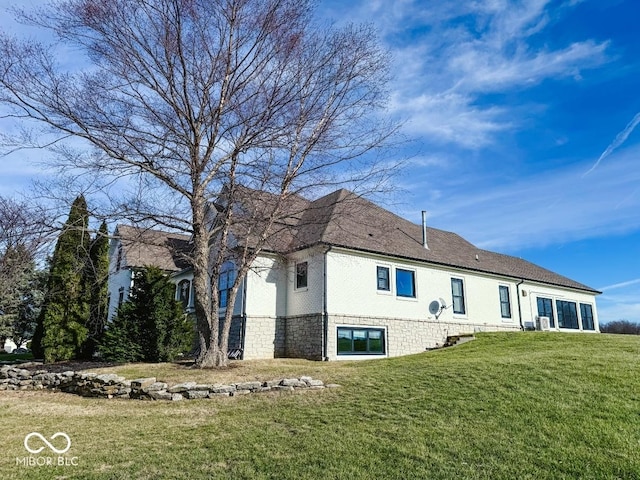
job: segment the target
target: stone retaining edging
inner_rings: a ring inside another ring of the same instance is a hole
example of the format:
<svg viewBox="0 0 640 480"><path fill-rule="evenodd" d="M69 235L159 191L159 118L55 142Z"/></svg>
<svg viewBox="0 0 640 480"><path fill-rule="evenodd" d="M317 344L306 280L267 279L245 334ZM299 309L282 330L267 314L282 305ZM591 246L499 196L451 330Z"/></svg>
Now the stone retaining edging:
<svg viewBox="0 0 640 480"><path fill-rule="evenodd" d="M52 373L45 370L32 371L16 366L2 366L0 370L0 390L39 390L46 389L72 393L86 397L139 399L146 400L168 400L177 401L185 399L195 399L236 396L263 392L276 391L315 390L340 387L335 384L325 384L320 380L305 376L268 381L249 381L226 384L199 384L195 382L184 382L170 386L153 377L130 380L115 374L86 373L70 371L59 373Z"/></svg>

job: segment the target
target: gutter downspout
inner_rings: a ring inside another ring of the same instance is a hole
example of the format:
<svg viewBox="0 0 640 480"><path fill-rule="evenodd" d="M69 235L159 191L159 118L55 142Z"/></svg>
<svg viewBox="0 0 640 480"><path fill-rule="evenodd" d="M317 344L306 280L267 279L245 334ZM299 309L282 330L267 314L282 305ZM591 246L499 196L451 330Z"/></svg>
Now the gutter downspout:
<svg viewBox="0 0 640 480"><path fill-rule="evenodd" d="M520 292L519 287L524 283L524 279L521 279L516 285L517 300L518 308L519 319L520 329L522 331L524 331L524 327L522 319L521 303L520 296Z"/></svg>
<svg viewBox="0 0 640 480"><path fill-rule="evenodd" d="M245 344L246 330L246 321L247 317L246 313L247 283L248 272L243 280L242 293L242 300L241 323L240 340L240 344L242 351L241 359L244 359Z"/></svg>
<svg viewBox="0 0 640 480"><path fill-rule="evenodd" d="M323 264L323 283L324 281L323 290L323 323L322 346L321 344L322 352L322 361L328 361L328 323L327 290L328 283L327 272L327 255L331 250L331 245L324 251Z"/></svg>

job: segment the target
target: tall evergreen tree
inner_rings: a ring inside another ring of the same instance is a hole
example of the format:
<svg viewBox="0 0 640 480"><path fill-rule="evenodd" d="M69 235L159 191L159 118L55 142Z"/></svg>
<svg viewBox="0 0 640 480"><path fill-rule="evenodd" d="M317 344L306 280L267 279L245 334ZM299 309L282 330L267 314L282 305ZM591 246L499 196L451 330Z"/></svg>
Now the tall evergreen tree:
<svg viewBox="0 0 640 480"><path fill-rule="evenodd" d="M58 240L51 260L47 294L39 320L38 337L34 337L33 347L36 354L42 352L46 363L73 358L86 340L88 332L86 325L89 317L88 293L86 289L86 264L89 257L90 239L88 228L88 209L84 198L81 194L73 202L68 219L63 228Z"/></svg>
<svg viewBox="0 0 640 480"><path fill-rule="evenodd" d="M154 362L174 360L179 354L188 353L192 348L194 336L194 326L184 313L182 303L175 300L175 287L161 270L155 267L148 267L136 273L128 301L121 306L115 319L106 332L101 351L105 358L118 361L137 361L141 360Z"/></svg>
<svg viewBox="0 0 640 480"><path fill-rule="evenodd" d="M91 244L88 260L85 271L85 289L89 295L89 314L86 326L88 331L87 338L81 349L80 356L87 359L93 356L102 338L107 319L108 299L109 249L108 228L104 220Z"/></svg>

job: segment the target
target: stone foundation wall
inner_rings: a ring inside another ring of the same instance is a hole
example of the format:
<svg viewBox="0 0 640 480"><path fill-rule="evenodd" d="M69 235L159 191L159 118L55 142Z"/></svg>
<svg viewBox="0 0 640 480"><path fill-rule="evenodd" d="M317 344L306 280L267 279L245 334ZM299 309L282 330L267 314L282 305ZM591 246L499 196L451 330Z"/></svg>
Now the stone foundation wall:
<svg viewBox="0 0 640 480"><path fill-rule="evenodd" d="M246 318L243 359L263 359L283 357L285 353L285 322L283 318L265 317L258 317L255 316Z"/></svg>
<svg viewBox="0 0 640 480"><path fill-rule="evenodd" d="M171 386L153 377L129 380L115 374L102 374L67 371L62 373L51 373L45 370L32 371L18 366L5 366L0 369L0 390L40 390L47 389L71 393L87 397L136 399L151 400L170 400L197 399L235 396L272 391L316 390L339 387L335 384L325 384L320 380L305 376L268 381L254 381L225 384L198 384L194 382L179 383Z"/></svg>
<svg viewBox="0 0 640 480"><path fill-rule="evenodd" d="M488 324L477 324L463 321L445 323L432 320L413 320L397 318L388 318L332 315L329 319L328 327L327 352L330 360L337 360L337 326L359 326L382 327L386 329L386 341L387 355L391 357L423 352L427 350L443 346L448 336L458 335L486 331L519 331L519 325L509 324L500 325Z"/></svg>
<svg viewBox="0 0 640 480"><path fill-rule="evenodd" d="M285 323L285 356L291 358L303 358L311 360L322 360L323 320L321 314L292 317L287 317Z"/></svg>

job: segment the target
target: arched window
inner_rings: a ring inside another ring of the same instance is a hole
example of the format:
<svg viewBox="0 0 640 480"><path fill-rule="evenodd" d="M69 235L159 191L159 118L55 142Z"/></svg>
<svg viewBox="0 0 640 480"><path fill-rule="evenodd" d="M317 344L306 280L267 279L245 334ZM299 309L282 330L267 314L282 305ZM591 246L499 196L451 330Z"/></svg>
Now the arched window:
<svg viewBox="0 0 640 480"><path fill-rule="evenodd" d="M191 282L185 278L184 280L180 281L177 286L178 300L182 302L184 308L186 309L190 304Z"/></svg>

